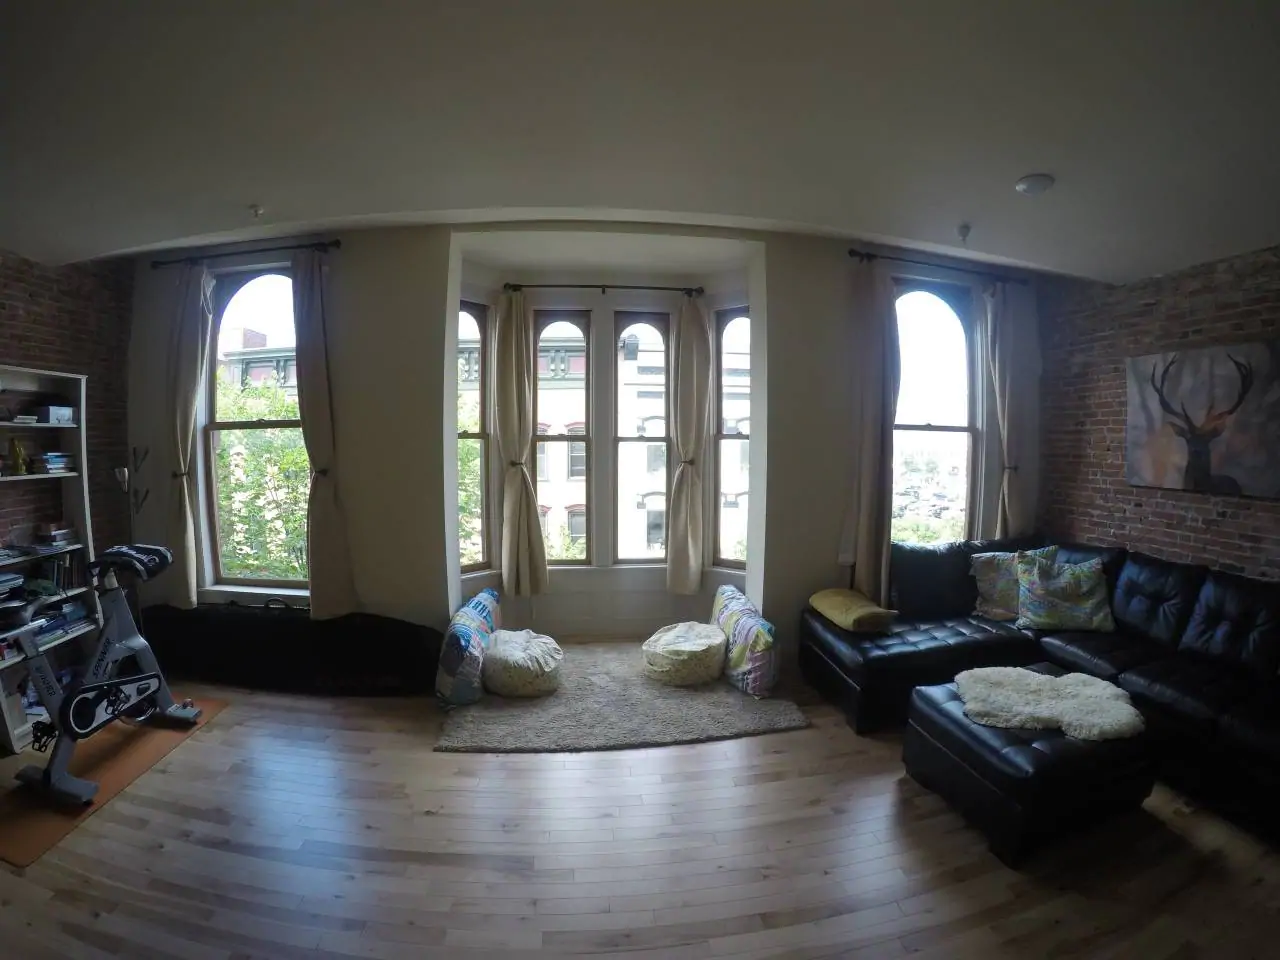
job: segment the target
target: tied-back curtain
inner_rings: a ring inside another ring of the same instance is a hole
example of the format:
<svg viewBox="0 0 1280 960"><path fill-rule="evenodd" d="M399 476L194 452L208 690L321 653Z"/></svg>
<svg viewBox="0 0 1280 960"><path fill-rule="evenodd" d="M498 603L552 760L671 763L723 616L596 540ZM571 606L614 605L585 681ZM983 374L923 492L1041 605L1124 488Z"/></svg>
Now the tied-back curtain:
<svg viewBox="0 0 1280 960"><path fill-rule="evenodd" d="M358 606L354 583L346 524L336 483L333 407L327 355L328 329L327 266L324 252L313 250L297 251L292 260L293 298L299 407L303 437L312 471L307 518L308 562L312 618L331 618L355 611Z"/></svg>
<svg viewBox="0 0 1280 960"><path fill-rule="evenodd" d="M893 439L900 371L897 321L892 278L869 262L854 266L853 322L858 349L850 359L850 375L855 385L853 419L854 431L851 493L842 530L839 563L853 566L853 587L883 606L889 603L889 570L892 491Z"/></svg>
<svg viewBox="0 0 1280 960"><path fill-rule="evenodd" d="M685 297L673 331L672 344L673 354L672 435L677 462L671 490L671 503L668 511L667 584L670 593L693 594L700 588L703 562L703 482L705 453L708 441L712 370L711 333L706 314L694 297Z"/></svg>
<svg viewBox="0 0 1280 960"><path fill-rule="evenodd" d="M213 279L203 265L195 264L182 267L176 286L177 309L171 333L168 356L167 399L173 418L172 490L168 505L167 537L174 556L174 570L168 579L172 585L166 592L174 606L190 609L196 605L198 559L195 540L194 506L199 496L194 467L194 454L196 442L196 397L205 371L213 325Z"/></svg>
<svg viewBox="0 0 1280 960"><path fill-rule="evenodd" d="M547 579L547 567L535 489L528 466L531 456L534 432L534 394L536 379L533 316L526 306L523 292L516 291L503 294L499 301L496 337L496 441L503 464L503 524L501 562L504 590L512 596L530 596L543 592Z"/></svg>
<svg viewBox="0 0 1280 960"><path fill-rule="evenodd" d="M1000 454L999 499L994 533L998 538L1031 533L1035 528L1039 480L1038 468L1039 393L1040 361L1038 322L1034 293L1028 286L998 282L985 287L983 293L985 366L994 400L994 418L988 417L987 432L998 445Z"/></svg>

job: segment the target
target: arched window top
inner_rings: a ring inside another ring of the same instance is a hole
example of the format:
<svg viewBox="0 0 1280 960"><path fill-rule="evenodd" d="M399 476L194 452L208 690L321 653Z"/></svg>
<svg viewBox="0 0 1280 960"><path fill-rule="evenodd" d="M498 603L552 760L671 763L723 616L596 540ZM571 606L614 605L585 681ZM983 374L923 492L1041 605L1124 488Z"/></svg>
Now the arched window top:
<svg viewBox="0 0 1280 960"><path fill-rule="evenodd" d="M933 292L918 290L903 294L897 301L897 310L901 372L896 417L896 425L968 426L970 422L968 352L965 326L953 308Z"/></svg>
<svg viewBox="0 0 1280 960"><path fill-rule="evenodd" d="M461 310L458 317L458 339L459 345L478 345L481 338L479 326L474 316L466 310Z"/></svg>
<svg viewBox="0 0 1280 960"><path fill-rule="evenodd" d="M649 323L641 322L629 325L621 333L619 339L619 348L625 351L630 342L634 342L635 346L640 350L646 351L655 350L660 351L664 349L665 341L663 334L657 327Z"/></svg>
<svg viewBox="0 0 1280 960"><path fill-rule="evenodd" d="M231 297L223 311L219 327L217 350L220 359L245 350L277 349L293 351L296 340L294 324L292 283L290 276L279 274L264 274L245 282Z"/></svg>

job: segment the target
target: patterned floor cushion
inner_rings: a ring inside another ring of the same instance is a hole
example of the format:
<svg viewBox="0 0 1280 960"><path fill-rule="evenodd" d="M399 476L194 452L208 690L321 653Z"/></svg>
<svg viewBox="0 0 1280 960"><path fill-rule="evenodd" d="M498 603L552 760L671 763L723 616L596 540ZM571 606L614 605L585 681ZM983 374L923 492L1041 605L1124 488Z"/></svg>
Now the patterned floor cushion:
<svg viewBox="0 0 1280 960"><path fill-rule="evenodd" d="M661 628L641 645L645 674L652 679L673 686L687 686L709 682L719 677L724 670L726 642L725 634L716 625L687 622Z"/></svg>
<svg viewBox="0 0 1280 960"><path fill-rule="evenodd" d="M486 690L496 695L506 697L533 697L549 695L558 689L560 668L564 655L560 647L552 638L527 630L496 630L492 635L484 656L482 671L483 683Z"/></svg>

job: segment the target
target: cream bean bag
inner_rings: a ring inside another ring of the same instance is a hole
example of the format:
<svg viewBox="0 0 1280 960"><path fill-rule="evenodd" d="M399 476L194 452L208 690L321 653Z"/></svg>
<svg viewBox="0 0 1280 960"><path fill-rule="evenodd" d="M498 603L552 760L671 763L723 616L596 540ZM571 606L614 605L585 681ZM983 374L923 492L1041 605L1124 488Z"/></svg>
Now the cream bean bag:
<svg viewBox="0 0 1280 960"><path fill-rule="evenodd" d="M706 683L719 677L725 667L726 637L717 625L687 622L661 628L641 645L645 674L652 679L673 686L686 686Z"/></svg>
<svg viewBox="0 0 1280 960"><path fill-rule="evenodd" d="M563 660L563 651L552 638L527 630L513 631L496 629L484 654L482 676L484 688L495 695L506 697L535 697L551 694L558 688L560 667Z"/></svg>

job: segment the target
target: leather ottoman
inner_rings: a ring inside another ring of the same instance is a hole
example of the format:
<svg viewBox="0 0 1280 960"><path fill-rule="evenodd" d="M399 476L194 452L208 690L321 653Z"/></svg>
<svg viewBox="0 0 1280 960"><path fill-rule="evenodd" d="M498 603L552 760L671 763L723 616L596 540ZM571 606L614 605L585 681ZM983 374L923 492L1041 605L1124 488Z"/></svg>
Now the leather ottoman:
<svg viewBox="0 0 1280 960"><path fill-rule="evenodd" d="M1141 805L1151 791L1155 767L1145 736L1105 741L1074 740L1057 730L1007 729L979 725L966 717L954 683L914 688L911 697L902 754L907 773L924 787L939 794L988 837L991 851L1007 864L1013 864L1034 846L1071 829ZM1067 672L1048 663L1029 668L1057 676Z"/></svg>

